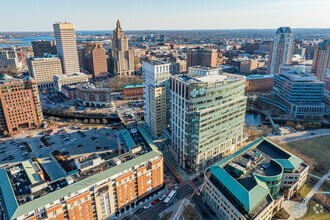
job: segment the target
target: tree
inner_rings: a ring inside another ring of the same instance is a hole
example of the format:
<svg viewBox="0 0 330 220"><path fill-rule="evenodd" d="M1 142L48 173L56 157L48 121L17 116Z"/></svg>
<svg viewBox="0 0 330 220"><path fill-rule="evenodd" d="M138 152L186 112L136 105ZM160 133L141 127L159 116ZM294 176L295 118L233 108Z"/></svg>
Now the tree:
<svg viewBox="0 0 330 220"><path fill-rule="evenodd" d="M109 78L108 81L108 86L109 86L111 90L121 90L123 89L123 85L130 84L138 84L143 82L142 77L138 76L114 76L116 77Z"/></svg>
<svg viewBox="0 0 330 220"><path fill-rule="evenodd" d="M90 119L89 122L91 124L95 124L95 119Z"/></svg>
<svg viewBox="0 0 330 220"><path fill-rule="evenodd" d="M108 123L107 119L103 118L102 120L102 124L107 124Z"/></svg>
<svg viewBox="0 0 330 220"><path fill-rule="evenodd" d="M3 134L3 135L7 137L9 135L8 131L4 131Z"/></svg>
<svg viewBox="0 0 330 220"><path fill-rule="evenodd" d="M74 123L77 124L79 122L78 119L74 119Z"/></svg>
<svg viewBox="0 0 330 220"><path fill-rule="evenodd" d="M84 124L88 124L88 119L84 119L83 122Z"/></svg>
<svg viewBox="0 0 330 220"><path fill-rule="evenodd" d="M96 124L100 124L100 120L98 119L94 120L96 121Z"/></svg>

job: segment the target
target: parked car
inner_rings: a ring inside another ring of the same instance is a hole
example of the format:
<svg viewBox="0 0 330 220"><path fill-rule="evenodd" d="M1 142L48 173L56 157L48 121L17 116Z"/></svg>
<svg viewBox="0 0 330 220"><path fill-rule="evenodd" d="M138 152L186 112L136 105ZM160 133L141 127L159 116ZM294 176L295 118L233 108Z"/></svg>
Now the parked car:
<svg viewBox="0 0 330 220"><path fill-rule="evenodd" d="M145 209L149 209L152 205L149 203L145 205L144 208Z"/></svg>
<svg viewBox="0 0 330 220"><path fill-rule="evenodd" d="M176 184L174 185L175 189L178 189L178 185Z"/></svg>
<svg viewBox="0 0 330 220"><path fill-rule="evenodd" d="M166 197L166 195L162 195L159 199L161 201L163 201Z"/></svg>
<svg viewBox="0 0 330 220"><path fill-rule="evenodd" d="M97 146L96 149L101 149L101 147L99 146Z"/></svg>
<svg viewBox="0 0 330 220"><path fill-rule="evenodd" d="M157 202L158 204L160 200L158 199L157 199L153 201L152 204L153 205L157 204Z"/></svg>
<svg viewBox="0 0 330 220"><path fill-rule="evenodd" d="M109 149L109 146L105 146L104 149Z"/></svg>
<svg viewBox="0 0 330 220"><path fill-rule="evenodd" d="M80 144L76 147L82 147L84 145Z"/></svg>

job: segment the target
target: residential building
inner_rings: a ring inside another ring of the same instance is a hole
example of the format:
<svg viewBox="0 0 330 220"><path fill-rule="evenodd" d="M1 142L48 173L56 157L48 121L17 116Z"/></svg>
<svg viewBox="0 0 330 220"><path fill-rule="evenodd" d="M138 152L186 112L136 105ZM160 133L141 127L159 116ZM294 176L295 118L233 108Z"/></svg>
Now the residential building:
<svg viewBox="0 0 330 220"><path fill-rule="evenodd" d="M185 73L187 70L187 64L186 60L181 60L180 58L176 57L171 61L170 70L170 72L172 75Z"/></svg>
<svg viewBox="0 0 330 220"><path fill-rule="evenodd" d="M253 142L217 163L206 170L204 178L205 183L203 189L206 201L216 213L218 218L234 220L238 219L245 220L256 220L271 219L283 206L284 199L290 199L294 193L298 192L307 180L308 172L308 166L299 158L281 148L262 136Z"/></svg>
<svg viewBox="0 0 330 220"><path fill-rule="evenodd" d="M271 92L273 87L274 75L251 75L246 77L245 94L252 94L265 93L269 93Z"/></svg>
<svg viewBox="0 0 330 220"><path fill-rule="evenodd" d="M62 62L63 73L65 74L69 74L73 73L80 72L79 65L77 49L76 38L75 32L74 25L70 23L57 23L53 25L56 42L56 46L58 55Z"/></svg>
<svg viewBox="0 0 330 220"><path fill-rule="evenodd" d="M79 73L66 74L58 75L54 76L54 87L56 91L61 91L63 85L68 85L80 83L86 82L90 81L88 79L88 75L87 75L83 73L77 72Z"/></svg>
<svg viewBox="0 0 330 220"><path fill-rule="evenodd" d="M94 80L98 79L102 79L106 78L108 73L106 51L102 46L100 43L88 43L84 49L84 63L87 70L93 74L93 78Z"/></svg>
<svg viewBox="0 0 330 220"><path fill-rule="evenodd" d="M319 43L315 50L313 60L312 69L312 73L316 75L319 80L324 81L326 69L330 69L330 40L324 40L323 42Z"/></svg>
<svg viewBox="0 0 330 220"><path fill-rule="evenodd" d="M123 97L127 99L128 98L142 98L143 96L143 84L129 84L127 85L123 85Z"/></svg>
<svg viewBox="0 0 330 220"><path fill-rule="evenodd" d="M111 67L110 72L115 74L118 75L131 75L134 71L134 51L128 48L128 40L126 36L125 38L124 32L121 27L119 20L118 19L116 28L113 32L112 44L112 48L109 50L109 54L110 66Z"/></svg>
<svg viewBox="0 0 330 220"><path fill-rule="evenodd" d="M264 63L262 62L260 62L256 59L246 59L244 60L240 60L240 73L249 74L256 71L259 67L263 66Z"/></svg>
<svg viewBox="0 0 330 220"><path fill-rule="evenodd" d="M274 39L271 43L270 53L269 54L268 59L267 70L267 74L272 74L279 73L279 65L282 64L291 64L292 60L294 46L293 43L293 38L291 28L287 27L281 27L279 28L278 28L275 34Z"/></svg>
<svg viewBox="0 0 330 220"><path fill-rule="evenodd" d="M317 77L312 75L301 72L293 71L295 72L283 72L279 74L275 74L274 78L273 93L276 98L277 96L277 101L281 101L287 108L287 111L290 117L322 117L326 109L326 105L322 101L325 83L317 79Z"/></svg>
<svg viewBox="0 0 330 220"><path fill-rule="evenodd" d="M67 97L71 100L77 100L77 103L88 107L111 107L110 88L108 87L98 86L94 84L87 82L83 83L63 85L62 86L61 92Z"/></svg>
<svg viewBox="0 0 330 220"><path fill-rule="evenodd" d="M188 68L188 75L194 77L199 77L211 75L218 75L222 73L222 67L216 67L198 66L193 66Z"/></svg>
<svg viewBox="0 0 330 220"><path fill-rule="evenodd" d="M136 133L134 141L139 145L143 143L144 147L134 153L131 151L111 158L105 161L104 160L98 161L98 156L87 158L77 161L80 166L80 172L56 180L48 181L36 191L32 192L27 189L34 180L26 177L29 175L36 176L31 172L26 172L20 164L0 169L1 208L0 212L5 220L13 219L22 220L26 220L47 219L51 220L58 219L65 219L76 220L74 219L99 220L117 218L135 208L141 208L145 203L150 194L159 195L163 192L163 157L143 128L138 127ZM20 168L12 174L11 170L17 166ZM22 177L24 181L19 181Z"/></svg>
<svg viewBox="0 0 330 220"><path fill-rule="evenodd" d="M51 55L55 55L57 54L56 43L55 41L50 41L41 40L37 41L32 41L32 45L33 51L35 57L41 57Z"/></svg>
<svg viewBox="0 0 330 220"><path fill-rule="evenodd" d="M62 73L62 69L61 60L56 56L50 56L46 57L33 57L29 59L28 60L28 64L29 72L30 76L36 80L39 88L44 88L53 87L54 85L54 81L53 79L55 75L61 75Z"/></svg>
<svg viewBox="0 0 330 220"><path fill-rule="evenodd" d="M0 111L0 129L7 132L12 133L24 127L34 127L38 125L42 122L43 116L39 96L38 90L37 83L34 79L29 77L26 79L17 79L5 74L0 77L0 102L1 106Z"/></svg>
<svg viewBox="0 0 330 220"><path fill-rule="evenodd" d="M170 140L171 152L178 162L184 169L188 168L197 171L201 170L206 166L223 157L230 154L245 139L243 131L246 107L246 97L244 96L245 80L245 76L223 73L222 74L194 77L182 74L170 77L170 111L171 115L170 120L170 134L167 134Z"/></svg>
<svg viewBox="0 0 330 220"><path fill-rule="evenodd" d="M143 86L144 108L144 117L145 121L150 128L154 136L158 137L158 136L162 135L163 129L165 126L169 124L169 90L170 64L163 61L153 60L149 62L143 61L142 65L143 79Z"/></svg>
<svg viewBox="0 0 330 220"><path fill-rule="evenodd" d="M324 93L324 102L328 104L330 103L330 69L329 69L326 71L326 75L324 79L325 84Z"/></svg>
<svg viewBox="0 0 330 220"><path fill-rule="evenodd" d="M19 58L18 53L17 53L15 48L13 47L9 50L1 49L0 52L0 68L11 67L12 67L18 70L22 69L24 65L24 61Z"/></svg>
<svg viewBox="0 0 330 220"><path fill-rule="evenodd" d="M216 67L218 54L216 49L210 49L197 48L193 49L189 49L187 52L187 69L192 66L197 66L199 65L211 67Z"/></svg>

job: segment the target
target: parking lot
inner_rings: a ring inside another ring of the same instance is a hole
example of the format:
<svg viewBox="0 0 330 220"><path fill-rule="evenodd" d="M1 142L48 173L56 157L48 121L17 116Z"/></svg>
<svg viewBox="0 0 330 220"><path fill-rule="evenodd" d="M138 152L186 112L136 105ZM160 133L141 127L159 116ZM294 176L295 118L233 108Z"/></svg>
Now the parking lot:
<svg viewBox="0 0 330 220"><path fill-rule="evenodd" d="M46 147L40 140L41 137L45 135L43 131L32 131L21 135L12 139L6 140L5 143L0 144L0 151L6 151L0 154L0 167L3 167L18 163L33 157L37 157L49 175L52 181L65 176L66 174L57 162L51 156L51 151L58 150L62 152L66 152L70 157L72 159L93 153L98 153L101 157L105 157L110 152L114 152L117 148L117 142L115 136L116 130L104 127L98 129L90 128L84 128L80 129L72 127L63 127L61 128L55 129L48 135L46 135L47 142L51 144L50 147ZM23 156L18 143L21 143L26 141L31 148L33 152ZM13 156L9 158L9 154Z"/></svg>

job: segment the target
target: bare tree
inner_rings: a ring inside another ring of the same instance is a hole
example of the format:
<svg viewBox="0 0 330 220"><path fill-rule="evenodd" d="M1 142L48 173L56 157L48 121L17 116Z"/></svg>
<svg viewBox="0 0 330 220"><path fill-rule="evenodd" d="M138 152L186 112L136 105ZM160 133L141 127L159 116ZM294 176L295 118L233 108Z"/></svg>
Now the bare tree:
<svg viewBox="0 0 330 220"><path fill-rule="evenodd" d="M107 124L108 123L107 119L103 118L102 120L102 124Z"/></svg>
<svg viewBox="0 0 330 220"><path fill-rule="evenodd" d="M89 122L91 124L95 124L95 119L90 119Z"/></svg>
<svg viewBox="0 0 330 220"><path fill-rule="evenodd" d="M88 119L84 119L83 122L84 124L88 124Z"/></svg>
<svg viewBox="0 0 330 220"><path fill-rule="evenodd" d="M96 124L100 124L100 120L98 119L95 120Z"/></svg>

